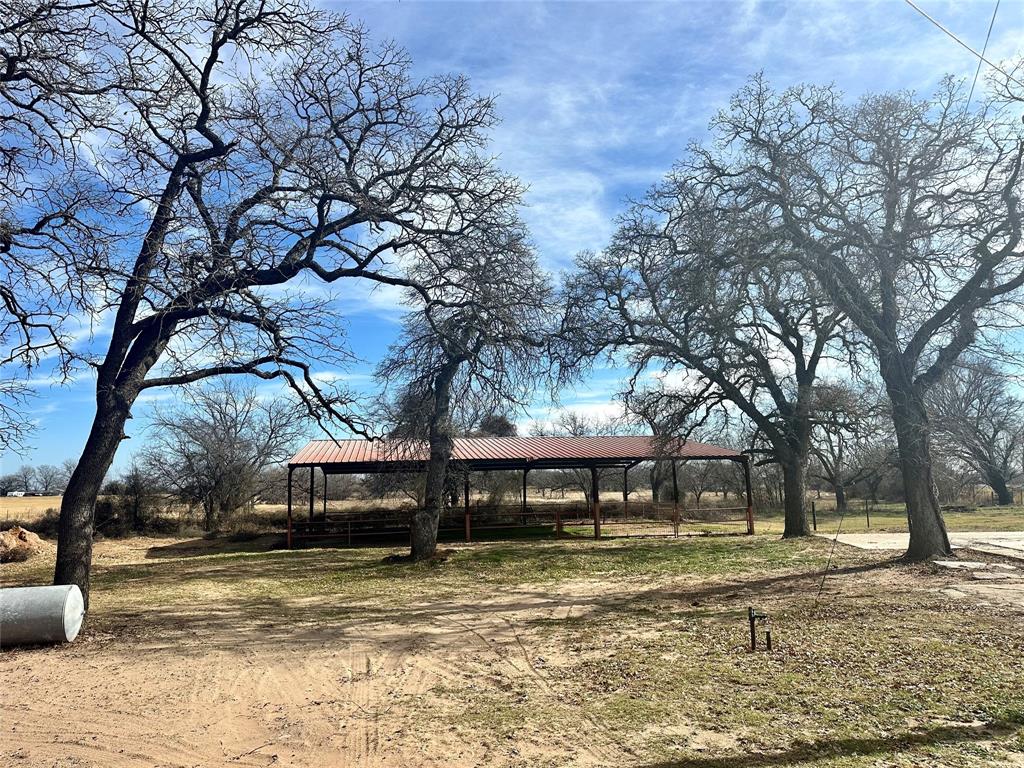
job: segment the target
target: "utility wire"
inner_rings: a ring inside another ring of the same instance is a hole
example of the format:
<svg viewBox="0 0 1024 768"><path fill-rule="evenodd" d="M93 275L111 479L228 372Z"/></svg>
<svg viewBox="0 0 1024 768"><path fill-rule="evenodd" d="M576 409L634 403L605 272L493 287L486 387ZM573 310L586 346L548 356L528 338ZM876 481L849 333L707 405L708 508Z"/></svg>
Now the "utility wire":
<svg viewBox="0 0 1024 768"><path fill-rule="evenodd" d="M830 552L814 602L815 608L817 605L830 568L836 546L841 530L847 509L844 509L841 515L835 536L833 540Z"/></svg>
<svg viewBox="0 0 1024 768"><path fill-rule="evenodd" d="M914 3L913 0L905 0L905 2L953 40L980 60L999 72L1018 85L1024 87L1024 82L1014 77L963 41L947 28Z"/></svg>
<svg viewBox="0 0 1024 768"><path fill-rule="evenodd" d="M996 0L995 6L988 29L985 40L976 70L965 109L969 109L972 98L984 59L983 58L986 52L989 41L1001 0Z"/></svg>

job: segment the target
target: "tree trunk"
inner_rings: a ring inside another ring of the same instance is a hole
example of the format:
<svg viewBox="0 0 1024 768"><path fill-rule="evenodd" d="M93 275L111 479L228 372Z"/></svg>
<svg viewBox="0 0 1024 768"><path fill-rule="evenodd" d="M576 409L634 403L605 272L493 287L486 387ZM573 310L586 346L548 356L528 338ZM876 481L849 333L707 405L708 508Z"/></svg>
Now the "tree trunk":
<svg viewBox="0 0 1024 768"><path fill-rule="evenodd" d="M659 503L665 500L663 492L666 482L666 471L664 462L656 461L653 465L650 471L650 478L652 493L652 502Z"/></svg>
<svg viewBox="0 0 1024 768"><path fill-rule="evenodd" d="M124 427L129 417L129 406L108 401L98 403L97 411L80 460L70 477L61 502L57 556L53 582L58 585L74 584L79 586L88 609L95 505L104 478L113 460L124 433Z"/></svg>
<svg viewBox="0 0 1024 768"><path fill-rule="evenodd" d="M834 485L836 513L845 514L848 507L846 494L844 485L841 480L837 480Z"/></svg>
<svg viewBox="0 0 1024 768"><path fill-rule="evenodd" d="M424 502L414 513L412 521L411 540L411 559L417 561L432 558L436 551L439 520L445 504L448 467L454 445L450 425L450 393L452 381L458 368L458 363L450 363L434 378L433 407L429 428L429 457L425 481Z"/></svg>
<svg viewBox="0 0 1024 768"><path fill-rule="evenodd" d="M811 532L807 523L806 512L806 485L807 457L793 454L782 459L781 464L783 475L783 499L785 523L783 538L790 538L810 535Z"/></svg>
<svg viewBox="0 0 1024 768"><path fill-rule="evenodd" d="M1014 500L1012 491L1008 488L1007 481L1003 474L995 468L986 472L988 484L991 486L996 496L997 502L999 506L1013 505Z"/></svg>
<svg viewBox="0 0 1024 768"><path fill-rule="evenodd" d="M923 399L900 366L883 367L883 376L891 403L910 531L910 543L905 556L907 560L917 561L939 556L950 556L951 549L940 509L932 471L928 418Z"/></svg>

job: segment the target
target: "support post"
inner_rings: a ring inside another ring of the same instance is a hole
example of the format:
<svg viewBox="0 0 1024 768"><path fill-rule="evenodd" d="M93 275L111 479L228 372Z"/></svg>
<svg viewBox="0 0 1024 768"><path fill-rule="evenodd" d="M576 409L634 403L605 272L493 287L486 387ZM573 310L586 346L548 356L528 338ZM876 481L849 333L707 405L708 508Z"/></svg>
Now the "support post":
<svg viewBox="0 0 1024 768"><path fill-rule="evenodd" d="M674 536L678 537L679 533L679 491L676 461L673 459L671 463L672 473L673 497L673 526Z"/></svg>
<svg viewBox="0 0 1024 768"><path fill-rule="evenodd" d="M596 466L591 466L591 510L593 519L594 533L594 539L601 539L600 505L599 490L598 471Z"/></svg>
<svg viewBox="0 0 1024 768"><path fill-rule="evenodd" d="M525 468L523 472L522 485L521 512L521 525L526 525L527 495L527 479L529 468Z"/></svg>
<svg viewBox="0 0 1024 768"><path fill-rule="evenodd" d="M292 480L293 468L289 466L287 473L287 548L292 549Z"/></svg>
<svg viewBox="0 0 1024 768"><path fill-rule="evenodd" d="M470 498L470 487L469 474L467 470L464 477L464 516L465 540L467 543L471 542L471 521Z"/></svg>
<svg viewBox="0 0 1024 768"><path fill-rule="evenodd" d="M556 505L555 512L555 530L556 538L562 537L563 533L563 528L560 507Z"/></svg>
<svg viewBox="0 0 1024 768"><path fill-rule="evenodd" d="M754 526L751 477L750 459L749 456L743 456L742 461L744 476L746 499L747 532L749 536L754 534Z"/></svg>
<svg viewBox="0 0 1024 768"><path fill-rule="evenodd" d="M812 523L813 531L817 532L816 512L816 508L815 501L812 500L811 503L812 519Z"/></svg>
<svg viewBox="0 0 1024 768"><path fill-rule="evenodd" d="M623 517L624 523L628 518L628 498L629 494L628 483L628 474L630 467L626 466L623 471Z"/></svg>
<svg viewBox="0 0 1024 768"><path fill-rule="evenodd" d="M328 476L325 470L322 467L323 479L323 518L326 523L327 517L327 507L328 485Z"/></svg>
<svg viewBox="0 0 1024 768"><path fill-rule="evenodd" d="M315 477L315 467L311 466L310 468L309 487L309 499L308 510L309 522L313 521L314 502L315 490L315 485L314 481Z"/></svg>

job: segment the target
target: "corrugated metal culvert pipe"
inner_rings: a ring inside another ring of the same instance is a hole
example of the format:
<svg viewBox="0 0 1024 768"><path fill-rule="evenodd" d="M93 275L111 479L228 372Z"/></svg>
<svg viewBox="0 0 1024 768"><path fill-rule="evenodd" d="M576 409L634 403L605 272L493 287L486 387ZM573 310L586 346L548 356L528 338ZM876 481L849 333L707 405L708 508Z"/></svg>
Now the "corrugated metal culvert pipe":
<svg viewBox="0 0 1024 768"><path fill-rule="evenodd" d="M84 601L80 589L75 585L59 585L0 589L0 646L7 647L16 645L61 643L74 641L80 631L85 615Z"/></svg>

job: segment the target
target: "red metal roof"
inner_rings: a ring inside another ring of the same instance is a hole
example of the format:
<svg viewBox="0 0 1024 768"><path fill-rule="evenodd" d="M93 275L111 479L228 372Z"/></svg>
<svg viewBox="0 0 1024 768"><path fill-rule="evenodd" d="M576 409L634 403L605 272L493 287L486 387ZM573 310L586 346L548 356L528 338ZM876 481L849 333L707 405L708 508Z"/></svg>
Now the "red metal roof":
<svg viewBox="0 0 1024 768"><path fill-rule="evenodd" d="M617 464L662 458L695 459L740 459L742 454L734 450L689 440L684 442L649 436L585 436L581 437L508 437L456 438L452 459L472 465L476 464L496 468L500 465L510 468L528 466L574 466L594 464ZM426 445L398 441L376 440L317 440L305 445L288 463L292 466L326 466L343 471L374 471L372 465L380 465L382 471L398 464L421 463L427 459Z"/></svg>

